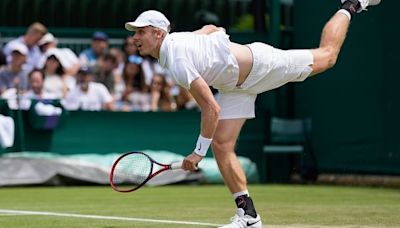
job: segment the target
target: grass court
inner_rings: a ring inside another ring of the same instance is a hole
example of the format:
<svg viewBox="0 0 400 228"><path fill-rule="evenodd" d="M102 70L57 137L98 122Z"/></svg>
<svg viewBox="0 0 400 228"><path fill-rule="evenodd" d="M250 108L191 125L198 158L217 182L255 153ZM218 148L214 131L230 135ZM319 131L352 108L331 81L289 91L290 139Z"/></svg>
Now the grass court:
<svg viewBox="0 0 400 228"><path fill-rule="evenodd" d="M80 227L112 228L133 227L215 227L219 224L228 223L230 217L234 215L235 206L231 197L226 188L221 185L173 185L161 187L146 187L131 193L117 193L107 186L69 187L20 187L16 188L6 187L0 188L0 228L21 227L31 228ZM249 189L259 213L262 217L264 227L400 227L400 189L360 187L308 185L250 185Z"/></svg>

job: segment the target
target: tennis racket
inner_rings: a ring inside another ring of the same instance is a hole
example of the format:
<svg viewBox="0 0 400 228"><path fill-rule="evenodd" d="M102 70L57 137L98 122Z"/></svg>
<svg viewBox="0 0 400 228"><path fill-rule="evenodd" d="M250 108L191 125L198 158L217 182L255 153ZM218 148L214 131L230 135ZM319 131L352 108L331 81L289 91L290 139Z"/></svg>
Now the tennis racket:
<svg viewBox="0 0 400 228"><path fill-rule="evenodd" d="M131 192L136 190L143 186L152 178L161 173L165 171L170 170L180 169L182 165L182 161L169 164L163 164L158 162L153 159L148 155L142 152L129 152L124 154L117 158L112 167L109 178L110 184L113 189L119 192Z"/></svg>

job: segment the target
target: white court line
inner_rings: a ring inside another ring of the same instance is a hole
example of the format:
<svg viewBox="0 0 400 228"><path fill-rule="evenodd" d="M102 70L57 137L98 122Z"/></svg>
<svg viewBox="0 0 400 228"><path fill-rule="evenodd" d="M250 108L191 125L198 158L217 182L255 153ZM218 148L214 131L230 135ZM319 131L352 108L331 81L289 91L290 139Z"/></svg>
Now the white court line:
<svg viewBox="0 0 400 228"><path fill-rule="evenodd" d="M15 214L7 213L5 214L0 214L0 218L2 216L22 216L22 214Z"/></svg>
<svg viewBox="0 0 400 228"><path fill-rule="evenodd" d="M9 216L32 215L52 216L65 217L72 217L79 218L98 219L109 220L132 221L145 222L156 223L173 224L190 225L207 226L218 227L223 225L217 224L196 222L165 220L148 219L140 218L122 217L114 216L108 216L92 215L76 214L66 213L48 212L32 211L12 210L0 209L0 216ZM294 224L289 225L263 225L263 227L268 228L297 228L295 227L302 228L373 228L387 228L391 226L384 226L354 225L343 225L339 226L319 225Z"/></svg>
<svg viewBox="0 0 400 228"><path fill-rule="evenodd" d="M158 223L177 224L192 225L207 226L211 226L216 227L222 225L216 224L207 223L195 222L182 221L164 220L149 219L139 218L121 217L115 216L111 216L89 215L79 214L63 213L49 212L31 211L9 210L4 209L0 209L0 213L10 214L17 215L39 215L48 216L71 217L79 218L100 219L109 220L132 221L147 222L154 223Z"/></svg>

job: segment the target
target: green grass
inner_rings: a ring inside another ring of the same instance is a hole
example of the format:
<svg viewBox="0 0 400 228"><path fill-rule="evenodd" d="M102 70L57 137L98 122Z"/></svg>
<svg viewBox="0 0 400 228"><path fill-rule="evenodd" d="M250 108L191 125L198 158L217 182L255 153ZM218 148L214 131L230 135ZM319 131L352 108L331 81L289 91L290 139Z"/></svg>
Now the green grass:
<svg viewBox="0 0 400 228"><path fill-rule="evenodd" d="M136 192L124 194L116 192L107 187L38 187L0 188L0 209L55 212L94 215L127 217L185 221L218 224L226 224L235 211L235 206L230 195L224 186L182 186L143 188ZM372 227L400 227L400 190L394 189L358 187L312 186L281 185L252 185L249 189L259 213L262 217L264 225L269 225L281 227L285 225L292 227L344 226L359 227L365 226ZM102 228L137 227L206 227L204 226L168 224L127 221L108 220L31 215L19 215L15 216L0 214L0 227L30 227L98 227Z"/></svg>

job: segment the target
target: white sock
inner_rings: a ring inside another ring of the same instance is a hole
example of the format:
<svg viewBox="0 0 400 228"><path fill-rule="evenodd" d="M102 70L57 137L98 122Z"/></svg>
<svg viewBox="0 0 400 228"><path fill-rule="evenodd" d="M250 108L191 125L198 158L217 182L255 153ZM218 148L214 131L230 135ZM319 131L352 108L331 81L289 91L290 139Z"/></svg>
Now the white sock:
<svg viewBox="0 0 400 228"><path fill-rule="evenodd" d="M232 195L234 199L234 200L238 197L242 195L246 195L249 196L249 193L247 189L246 190L239 192L233 193Z"/></svg>
<svg viewBox="0 0 400 228"><path fill-rule="evenodd" d="M348 13L348 11L344 9L341 9L337 12L340 13L341 13L345 15L350 19L348 20L351 20L351 16L352 17L350 13L349 11Z"/></svg>

